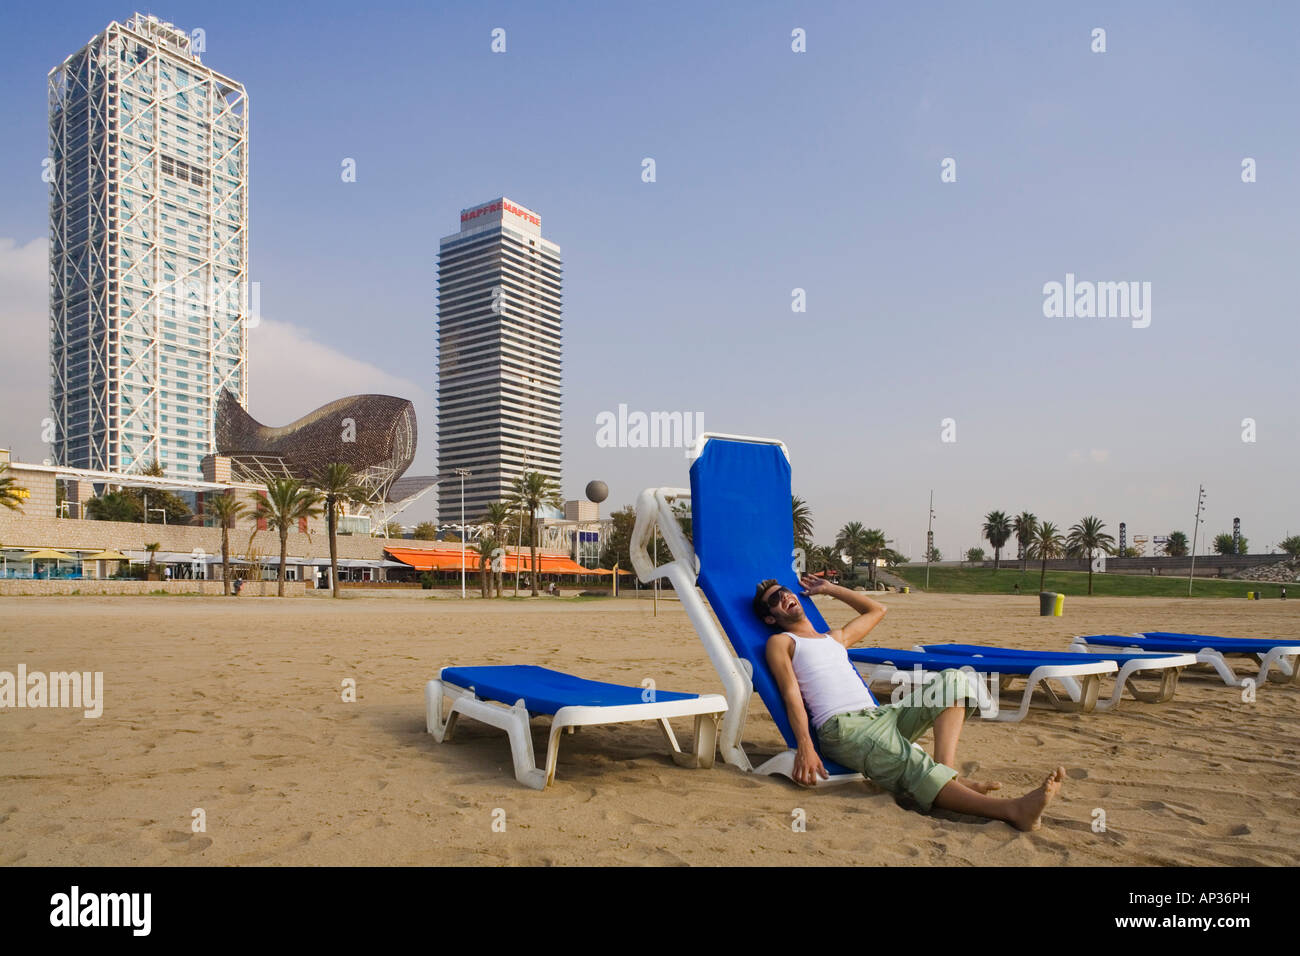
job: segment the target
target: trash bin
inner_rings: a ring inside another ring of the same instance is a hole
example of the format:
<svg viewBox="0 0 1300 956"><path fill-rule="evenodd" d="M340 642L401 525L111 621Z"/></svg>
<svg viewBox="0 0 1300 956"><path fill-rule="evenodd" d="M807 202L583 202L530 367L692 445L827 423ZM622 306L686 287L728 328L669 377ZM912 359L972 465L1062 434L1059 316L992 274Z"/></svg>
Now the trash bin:
<svg viewBox="0 0 1300 956"><path fill-rule="evenodd" d="M1063 593L1056 594L1053 610L1053 616L1063 616L1063 612L1065 596Z"/></svg>
<svg viewBox="0 0 1300 956"><path fill-rule="evenodd" d="M900 589L901 593L910 593L910 587L908 586L904 586Z"/></svg>
<svg viewBox="0 0 1300 956"><path fill-rule="evenodd" d="M1057 596L1056 592L1040 592L1040 616L1053 616Z"/></svg>

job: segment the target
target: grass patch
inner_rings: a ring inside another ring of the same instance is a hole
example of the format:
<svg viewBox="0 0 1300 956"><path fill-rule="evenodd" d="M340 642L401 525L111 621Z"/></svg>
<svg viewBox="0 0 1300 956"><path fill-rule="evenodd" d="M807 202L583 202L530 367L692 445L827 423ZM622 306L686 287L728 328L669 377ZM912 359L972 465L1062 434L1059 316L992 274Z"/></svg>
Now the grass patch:
<svg viewBox="0 0 1300 956"><path fill-rule="evenodd" d="M1013 565L995 572L991 569L942 567L931 566L929 593L1014 594L1018 582L1021 594L1033 595L1039 591L1039 571L1030 569L1023 574ZM1095 573L1092 577L1094 596L1169 597L1188 597L1188 577ZM1262 591L1267 598L1277 598L1280 585L1241 580L1226 580L1197 577L1193 585L1192 597L1245 598L1248 591ZM1073 596L1087 596L1088 574L1084 571L1060 571L1048 570L1043 589ZM925 566L902 566L894 572L916 588L925 589L926 574Z"/></svg>

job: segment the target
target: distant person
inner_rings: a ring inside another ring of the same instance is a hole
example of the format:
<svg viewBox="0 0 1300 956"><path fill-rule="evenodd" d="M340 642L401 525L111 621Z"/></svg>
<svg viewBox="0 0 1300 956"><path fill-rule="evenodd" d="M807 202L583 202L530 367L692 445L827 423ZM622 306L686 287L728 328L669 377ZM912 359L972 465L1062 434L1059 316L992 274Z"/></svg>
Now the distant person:
<svg viewBox="0 0 1300 956"><path fill-rule="evenodd" d="M966 674L956 669L944 670L934 679L942 683L941 703L924 704L936 690L918 688L898 703L878 707L847 655L847 648L861 641L883 618L886 608L867 596L805 574L800 581L805 595L827 594L859 612L848 624L820 635L810 623L796 594L770 578L757 585L752 608L771 631L765 657L782 695L797 744L792 778L803 785L829 776L811 738L815 728L824 753L838 763L859 771L887 791L909 793L924 811L934 807L1004 821L1021 830L1038 829L1044 809L1059 790L1066 774L1062 766L1049 773L1040 787L1012 800L987 795L1000 785L960 777L955 769L957 743L965 719L978 709ZM933 726L935 759L913 742Z"/></svg>
<svg viewBox="0 0 1300 956"><path fill-rule="evenodd" d="M1280 589L1280 599L1285 600L1287 596L1286 591L1286 587L1282 586Z"/></svg>
<svg viewBox="0 0 1300 956"><path fill-rule="evenodd" d="M1014 586L1014 591L1017 596L1020 596L1021 590L1020 583L1016 582Z"/></svg>

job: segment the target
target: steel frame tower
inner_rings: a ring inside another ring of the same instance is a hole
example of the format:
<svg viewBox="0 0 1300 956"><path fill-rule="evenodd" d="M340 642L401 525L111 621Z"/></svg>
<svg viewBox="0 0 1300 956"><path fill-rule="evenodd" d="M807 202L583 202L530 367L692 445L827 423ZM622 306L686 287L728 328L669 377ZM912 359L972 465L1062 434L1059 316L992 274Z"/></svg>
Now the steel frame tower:
<svg viewBox="0 0 1300 956"><path fill-rule="evenodd" d="M51 401L55 431L52 452L56 464L129 473L156 459L175 477L201 478L201 457L214 450L214 415L218 396L227 388L247 404L248 226L248 99L243 86L202 64L191 36L158 19L137 14L124 24L115 22L49 73L49 120L52 169L50 232Z"/></svg>

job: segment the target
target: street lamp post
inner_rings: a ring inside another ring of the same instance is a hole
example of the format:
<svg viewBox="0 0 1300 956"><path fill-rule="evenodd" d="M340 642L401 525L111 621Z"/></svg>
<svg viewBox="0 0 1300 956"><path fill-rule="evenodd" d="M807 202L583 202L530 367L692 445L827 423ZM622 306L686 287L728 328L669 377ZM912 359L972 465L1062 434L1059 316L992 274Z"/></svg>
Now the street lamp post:
<svg viewBox="0 0 1300 956"><path fill-rule="evenodd" d="M1198 501L1194 519L1194 528L1193 541L1191 551L1191 569L1189 575L1189 581L1188 596L1192 597L1192 588L1194 576L1196 549L1196 543L1199 525L1202 521L1201 514L1205 497L1204 487L1201 484L1198 488Z"/></svg>
<svg viewBox="0 0 1300 956"><path fill-rule="evenodd" d="M460 530L461 546L461 573L462 599L466 599L465 534L466 536L464 501L464 479L471 473L466 469L458 468L453 471L460 479L461 526Z"/></svg>
<svg viewBox="0 0 1300 956"><path fill-rule="evenodd" d="M929 514L927 526L926 563L926 590L928 591L930 580L930 564L933 551L933 539L932 524L934 516L933 505L933 490L931 489L930 493L929 510Z"/></svg>

